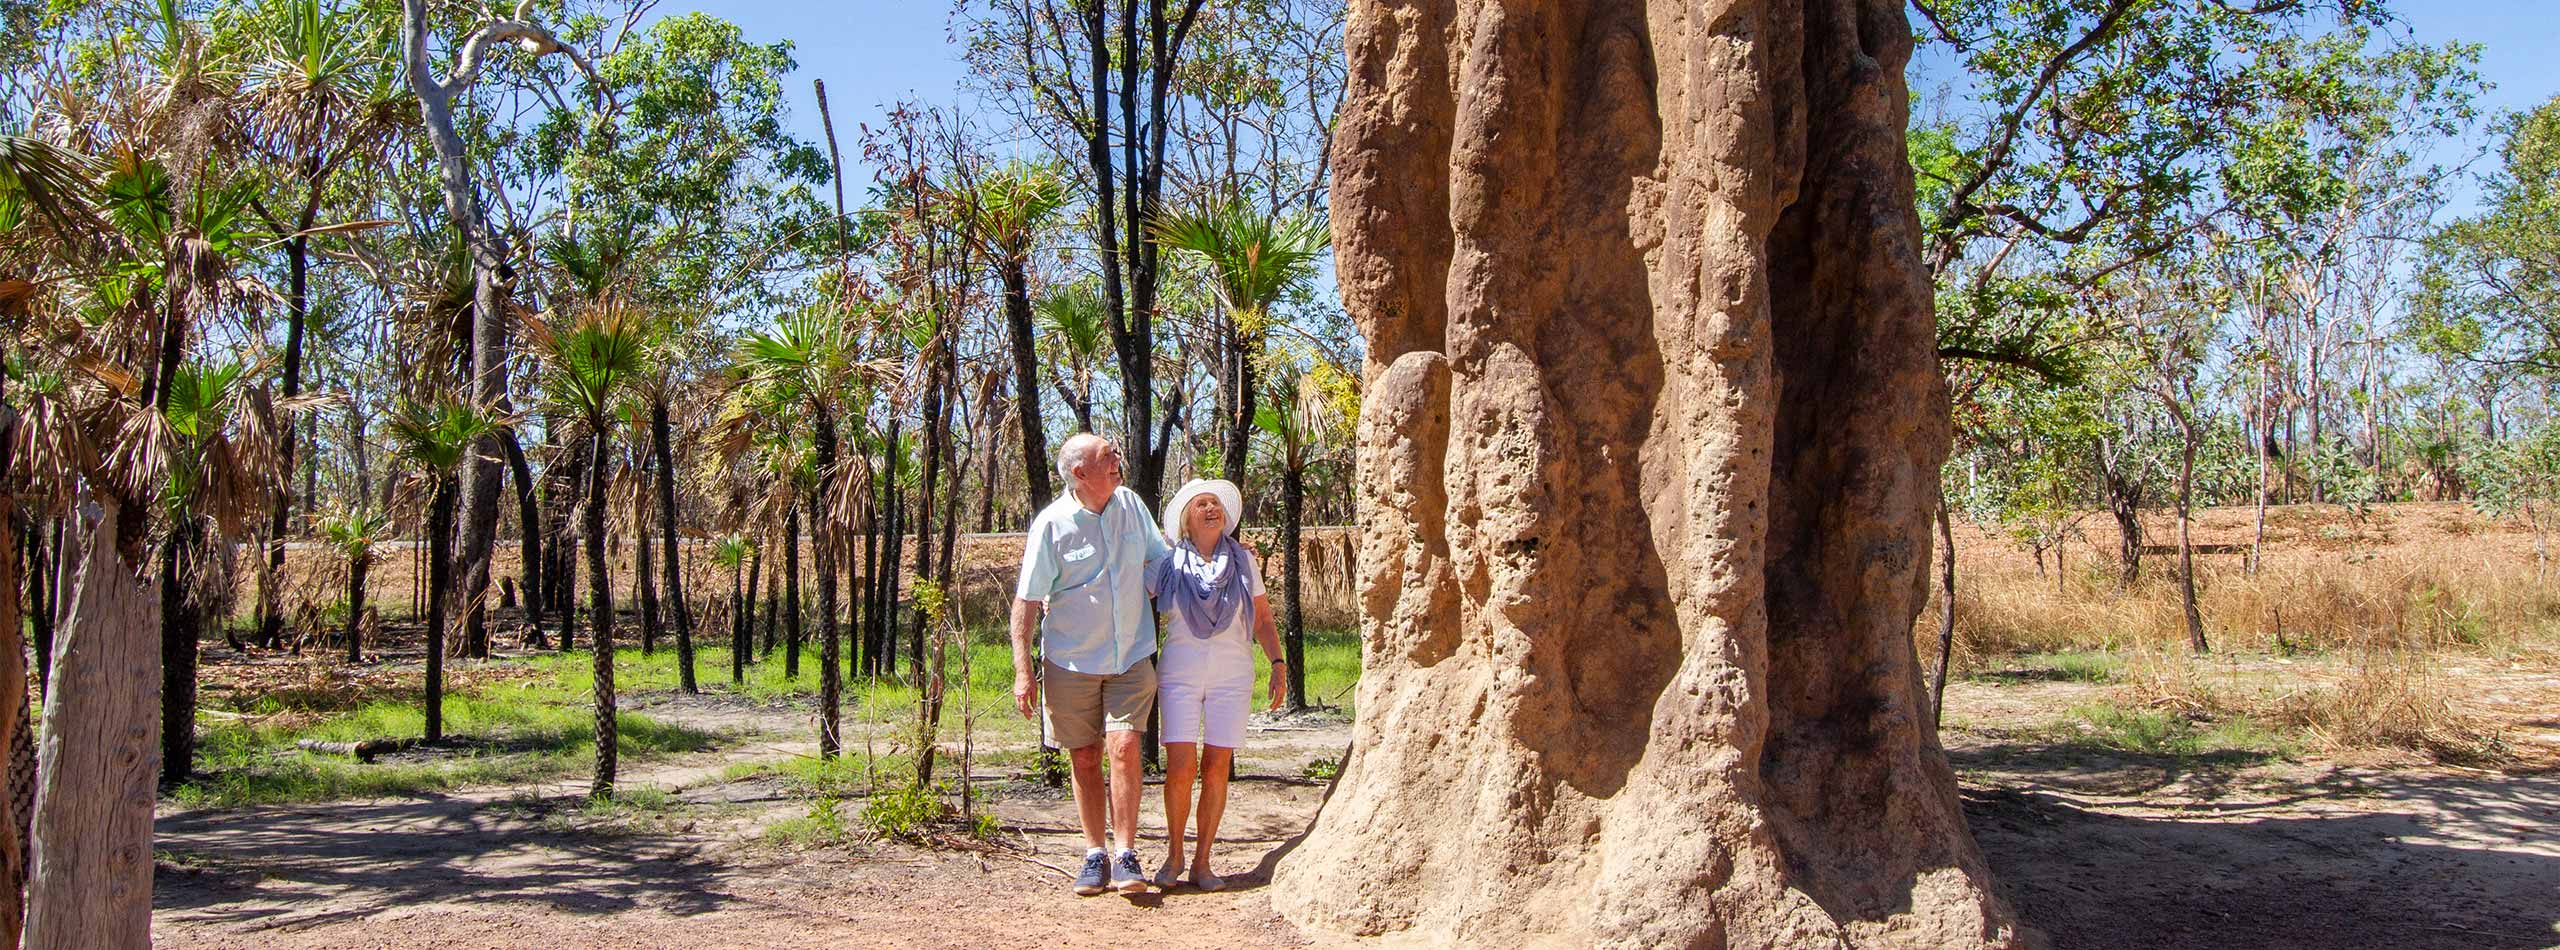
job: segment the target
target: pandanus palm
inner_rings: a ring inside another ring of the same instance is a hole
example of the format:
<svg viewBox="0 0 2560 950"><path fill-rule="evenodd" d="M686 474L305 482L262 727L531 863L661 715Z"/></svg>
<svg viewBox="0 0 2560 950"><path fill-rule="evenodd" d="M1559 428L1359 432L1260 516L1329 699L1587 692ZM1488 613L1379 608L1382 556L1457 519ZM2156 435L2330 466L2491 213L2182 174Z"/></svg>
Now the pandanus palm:
<svg viewBox="0 0 2560 950"><path fill-rule="evenodd" d="M399 88L389 51L393 47L382 23L352 11L325 9L319 0L283 0L257 12L281 6L278 28L258 30L257 60L247 73L249 143L277 166L289 168L301 193L266 221L284 236L286 333L281 390L288 400L301 394L306 338L311 320L309 281L313 237L334 231L368 227L382 222L346 222L323 227L319 221L332 177L345 167L367 163L399 138L391 133L415 104ZM285 557L283 538L291 518L292 492L279 490L273 508L265 569L259 573L258 609L262 640L272 644L280 631L274 591ZM292 430L285 431L281 447L283 466L290 474L298 450Z"/></svg>
<svg viewBox="0 0 2560 950"><path fill-rule="evenodd" d="M818 740L820 757L833 757L841 747L841 675L835 581L841 543L828 486L836 480L835 396L846 382L849 346L843 324L827 311L810 310L783 316L770 331L750 332L739 345L738 361L749 385L771 389L773 398L804 404L813 420L812 461L815 490L807 497L816 557L820 630L820 716Z"/></svg>
<svg viewBox="0 0 2560 950"><path fill-rule="evenodd" d="M774 626L780 621L785 639L785 678L797 679L802 638L799 559L800 501L812 480L809 445L800 437L799 398L796 386L750 377L728 393L715 428L720 435L714 447L722 467L744 466L754 486L744 501L744 522L780 533L784 559L768 597L780 597L780 612L767 611L765 650L771 652Z"/></svg>
<svg viewBox="0 0 2560 950"><path fill-rule="evenodd" d="M1054 357L1064 371L1052 374L1053 386L1075 415L1078 432L1093 432L1093 378L1109 343L1107 316L1099 289L1091 283L1079 283L1052 290L1038 301L1034 310Z"/></svg>
<svg viewBox="0 0 2560 950"><path fill-rule="evenodd" d="M347 661L351 664L362 662L361 634L367 598L367 580L373 561L373 546L390 531L391 521L386 514L360 500L356 506L333 514L321 520L321 532L327 543L344 560L347 572L346 615L344 630Z"/></svg>
<svg viewBox="0 0 2560 950"><path fill-rule="evenodd" d="M0 889L16 888L17 828L31 828L34 873L26 877L25 935L45 945L122 945L148 942L151 798L131 793L159 764L157 722L172 719L184 692L159 689L168 629L145 580L150 509L164 497L178 443L166 414L192 325L229 305L243 285L229 274L245 243L236 219L242 190L223 187L211 167L181 194L158 164L130 148L97 162L69 150L23 138L0 138L0 261L0 316L41 321L49 344L29 352L52 362L28 369L57 383L50 393L27 392L22 414L0 413L11 467L53 512L68 518L64 559L73 578L49 675L34 815L0 825ZM14 600L0 597L0 680L23 681ZM0 751L15 762L24 706L14 696L0 705ZM16 934L13 902L0 902L0 925ZM0 575L15 571L13 560L0 555Z"/></svg>
<svg viewBox="0 0 2560 950"><path fill-rule="evenodd" d="M955 199L975 226L968 230L978 238L980 252L992 262L1002 283L1004 310L1013 367L1024 468L1032 509L1047 503L1051 498L1050 467L1043 429L1033 330L1034 309L1029 292L1029 263L1039 234L1056 220L1068 197L1063 177L1053 165L1013 162L993 171Z"/></svg>
<svg viewBox="0 0 2560 950"><path fill-rule="evenodd" d="M219 552L267 502L272 486L280 480L273 411L262 390L247 383L247 368L238 362L182 365L170 378L159 425L136 431L144 442L135 450L161 459L161 506L169 526L162 545L161 576L164 634L164 678L163 781L178 782L191 775L197 650L203 621L229 602L230 582Z"/></svg>
<svg viewBox="0 0 2560 950"><path fill-rule="evenodd" d="M427 493L428 518L426 528L428 543L426 686L424 738L431 743L442 740L443 659L446 645L447 608L450 600L453 523L459 492L457 471L475 443L499 429L498 423L473 405L447 398L436 402L409 402L394 410L387 424L394 458L406 464Z"/></svg>
<svg viewBox="0 0 2560 950"><path fill-rule="evenodd" d="M1190 255L1207 270L1211 287L1228 313L1220 371L1228 416L1224 421L1224 478L1243 485L1250 437L1256 415L1256 374L1270 310L1285 294L1312 278L1328 242L1324 223L1308 215L1261 214L1240 202L1227 202L1203 209L1178 212L1158 218L1153 229L1157 242Z"/></svg>
<svg viewBox="0 0 2560 950"><path fill-rule="evenodd" d="M636 312L609 298L589 307L565 327L555 328L539 320L527 321L530 335L545 358L547 377L555 396L585 421L592 443L589 457L598 461L590 467L582 518L590 585L594 682L596 764L591 796L610 797L614 790L618 736L614 676L614 619L604 540L608 464L615 399L645 372L643 323Z"/></svg>
<svg viewBox="0 0 2560 950"><path fill-rule="evenodd" d="M1301 540L1306 476L1313 467L1334 457L1348 441L1350 413L1344 412L1345 394L1351 391L1348 376L1319 361L1311 372L1293 359L1282 362L1266 389L1266 404L1257 412L1256 425L1278 442L1281 479L1282 628L1285 654L1288 661L1288 700L1293 709L1307 706L1304 673Z"/></svg>

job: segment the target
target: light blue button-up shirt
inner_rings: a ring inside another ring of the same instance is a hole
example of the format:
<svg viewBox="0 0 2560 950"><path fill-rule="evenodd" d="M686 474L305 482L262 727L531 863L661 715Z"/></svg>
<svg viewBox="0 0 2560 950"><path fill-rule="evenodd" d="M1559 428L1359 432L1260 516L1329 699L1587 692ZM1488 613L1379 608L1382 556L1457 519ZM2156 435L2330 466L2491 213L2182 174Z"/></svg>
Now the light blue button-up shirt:
<svg viewBox="0 0 2560 950"><path fill-rule="evenodd" d="M1041 624L1041 651L1044 659L1074 673L1119 675L1155 652L1154 615L1146 600L1145 580L1150 568L1170 551L1141 500L1130 488L1118 488L1100 513L1087 509L1069 492L1047 507L1030 524L1016 595L1021 600L1047 601Z"/></svg>

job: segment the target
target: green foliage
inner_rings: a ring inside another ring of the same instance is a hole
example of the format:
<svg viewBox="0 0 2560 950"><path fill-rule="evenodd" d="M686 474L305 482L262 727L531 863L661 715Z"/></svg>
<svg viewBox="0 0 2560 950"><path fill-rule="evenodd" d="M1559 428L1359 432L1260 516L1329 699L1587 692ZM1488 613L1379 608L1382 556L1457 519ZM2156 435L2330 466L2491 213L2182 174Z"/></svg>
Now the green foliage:
<svg viewBox="0 0 2560 950"><path fill-rule="evenodd" d="M270 717L207 717L201 727L199 777L167 794L181 806L234 808L258 805L424 795L467 787L540 781L578 774L592 767L593 713L583 694L524 683L465 687L445 697L444 719L451 734L470 737L449 750L371 763L297 749L300 739L346 742L420 734L424 715L415 694L371 701L316 717L275 717L269 726ZM619 715L619 754L636 759L710 748L714 735L629 712ZM271 698L253 711L284 712Z"/></svg>
<svg viewBox="0 0 2560 950"><path fill-rule="evenodd" d="M600 432L611 416L614 397L647 371L645 330L637 313L621 306L608 304L584 311L566 330L556 330L536 322L534 338L545 356L551 390L560 401L585 418Z"/></svg>
<svg viewBox="0 0 2560 950"><path fill-rule="evenodd" d="M2491 517L2524 519L2539 529L2550 516L2551 505L2560 499L2560 427L2546 425L2529 436L2476 447L2464 460L2464 481L2473 492L2473 506Z"/></svg>
<svg viewBox="0 0 2560 950"><path fill-rule="evenodd" d="M498 431L500 426L487 412L473 404L448 397L429 401L406 401L395 406L385 424L393 457L429 476L441 477L454 471L477 441Z"/></svg>
<svg viewBox="0 0 2560 950"><path fill-rule="evenodd" d="M375 543L392 529L392 521L388 514L366 505L333 512L319 520L322 537L350 564L369 563Z"/></svg>
<svg viewBox="0 0 2560 950"><path fill-rule="evenodd" d="M1291 289L1311 278L1330 238L1322 221L1311 215L1263 214L1235 200L1200 209L1176 211L1153 221L1153 238L1164 246L1189 253L1208 269L1212 287L1221 302L1234 314L1241 333L1254 337L1263 331L1268 309Z"/></svg>
<svg viewBox="0 0 2560 950"><path fill-rule="evenodd" d="M811 800L805 815L775 823L764 832L768 840L790 847L811 848L839 846L850 842L853 838L851 827L844 821L841 799L830 796Z"/></svg>
<svg viewBox="0 0 2560 950"><path fill-rule="evenodd" d="M1043 331L1042 337L1066 360L1077 366L1092 366L1106 350L1109 340L1108 320L1100 290L1093 283L1079 282L1055 288L1035 301L1035 318Z"/></svg>
<svg viewBox="0 0 2560 950"><path fill-rule="evenodd" d="M2560 371L2560 229L2552 225L2560 219L2560 96L2502 122L2501 168L2483 184L2485 211L2447 225L2428 243L2409 332L2422 350L2459 359L2547 374Z"/></svg>
<svg viewBox="0 0 2560 950"><path fill-rule="evenodd" d="M946 800L948 789L939 785L929 786L903 784L873 793L865 803L860 814L861 823L873 836L883 839L920 840L928 830L951 815L952 810Z"/></svg>

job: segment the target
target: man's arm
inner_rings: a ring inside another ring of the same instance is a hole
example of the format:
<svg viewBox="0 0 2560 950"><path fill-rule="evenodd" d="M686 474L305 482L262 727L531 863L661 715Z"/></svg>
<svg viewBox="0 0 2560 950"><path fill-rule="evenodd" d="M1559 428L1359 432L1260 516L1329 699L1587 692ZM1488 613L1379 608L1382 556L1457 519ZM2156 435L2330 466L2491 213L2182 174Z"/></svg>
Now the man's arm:
<svg viewBox="0 0 2560 950"><path fill-rule="evenodd" d="M1041 602L1018 598L1014 601L1011 620L1011 650L1015 673L1014 696L1019 711L1025 719L1035 719L1034 696L1033 640L1037 633L1041 614L1046 606Z"/></svg>
<svg viewBox="0 0 2560 950"><path fill-rule="evenodd" d="M1011 649L1016 676L1014 694L1019 711L1027 720L1035 717L1034 701L1033 644L1045 606L1045 601L1054 588L1058 568L1049 555L1049 547L1044 541L1041 521L1035 519L1029 530L1017 584L1011 619Z"/></svg>

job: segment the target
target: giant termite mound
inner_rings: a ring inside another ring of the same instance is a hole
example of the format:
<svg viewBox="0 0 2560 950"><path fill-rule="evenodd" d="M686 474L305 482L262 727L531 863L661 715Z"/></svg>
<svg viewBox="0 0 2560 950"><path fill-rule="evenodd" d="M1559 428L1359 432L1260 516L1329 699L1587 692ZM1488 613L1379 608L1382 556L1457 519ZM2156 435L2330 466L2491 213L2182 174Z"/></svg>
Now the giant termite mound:
<svg viewBox="0 0 2560 950"><path fill-rule="evenodd" d="M1364 674L1351 764L1309 836L1281 865L1273 893L1287 916L1316 929L1477 945L2006 947L2022 939L1991 888L1930 723L1908 630L1921 601L1948 423L1905 149L1907 25L1899 0L1647 0L1352 0L1349 85L1336 134L1333 221L1342 294L1370 346L1359 442Z"/></svg>

